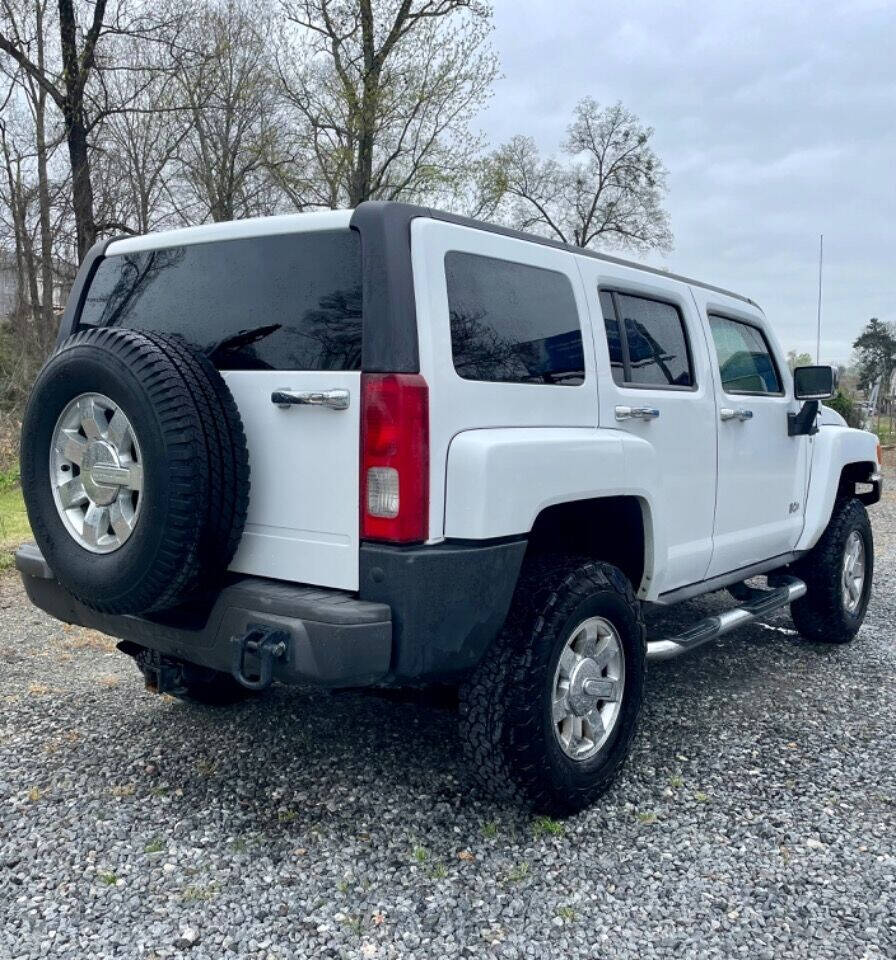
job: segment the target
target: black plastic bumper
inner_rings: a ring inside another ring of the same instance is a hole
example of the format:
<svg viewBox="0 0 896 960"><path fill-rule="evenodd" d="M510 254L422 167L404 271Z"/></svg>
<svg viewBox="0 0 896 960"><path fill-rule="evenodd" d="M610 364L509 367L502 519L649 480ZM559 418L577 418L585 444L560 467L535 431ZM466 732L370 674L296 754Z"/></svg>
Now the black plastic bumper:
<svg viewBox="0 0 896 960"><path fill-rule="evenodd" d="M397 684L423 680L454 680L475 666L503 625L508 612L528 542L523 538L489 543L450 541L431 546L399 547L363 542L360 551L360 598L388 604L392 612L393 650L389 679Z"/></svg>
<svg viewBox="0 0 896 960"><path fill-rule="evenodd" d="M57 582L36 545L28 543L16 552L16 562L31 602L61 621L93 628L136 645L212 669L231 672L235 640L261 628L288 634L287 654L273 664L273 678L284 683L310 682L337 687L456 679L469 671L481 658L506 618L526 547L525 539L485 544L453 543L414 547L362 544L360 552L360 589L359 594L247 576L224 586L208 611L173 611L157 617L103 614L84 606Z"/></svg>
<svg viewBox="0 0 896 960"><path fill-rule="evenodd" d="M290 638L286 655L274 663L273 678L285 683L312 682L329 686L351 686L377 683L385 677L390 667L392 630L390 607L383 603L363 601L348 593L248 576L222 589L203 623L187 625L189 617L179 624L175 615L164 621L137 616L100 614L79 602L56 581L35 544L26 544L16 552L16 562L31 602L58 619L94 629L150 649L200 665L227 672L232 668L233 639L245 636L249 630L260 626L286 632Z"/></svg>

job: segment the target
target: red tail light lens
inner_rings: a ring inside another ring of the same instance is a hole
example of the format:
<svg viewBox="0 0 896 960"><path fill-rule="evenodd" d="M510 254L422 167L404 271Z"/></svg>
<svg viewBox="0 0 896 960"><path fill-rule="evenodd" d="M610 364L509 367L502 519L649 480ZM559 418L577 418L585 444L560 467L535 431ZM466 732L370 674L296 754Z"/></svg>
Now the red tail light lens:
<svg viewBox="0 0 896 960"><path fill-rule="evenodd" d="M361 538L403 543L425 541L428 535L429 489L429 434L428 387L422 376L415 374L362 374L361 447Z"/></svg>

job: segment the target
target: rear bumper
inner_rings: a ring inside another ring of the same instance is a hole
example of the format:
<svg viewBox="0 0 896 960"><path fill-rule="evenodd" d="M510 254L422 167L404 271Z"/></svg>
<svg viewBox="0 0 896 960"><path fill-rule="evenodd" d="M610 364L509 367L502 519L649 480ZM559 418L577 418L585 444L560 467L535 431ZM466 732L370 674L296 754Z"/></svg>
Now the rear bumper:
<svg viewBox="0 0 896 960"><path fill-rule="evenodd" d="M283 683L315 683L332 687L396 684L458 679L474 667L504 624L526 548L526 539L486 543L450 543L411 547L362 544L360 554L360 594L248 576L224 586L209 610L179 610L148 616L102 614L81 603L59 584L35 544L25 544L14 557L31 602L59 620L94 629L166 655L228 673L232 668L234 640L259 627L284 632L289 636L287 655L273 663L273 678Z"/></svg>
<svg viewBox="0 0 896 960"><path fill-rule="evenodd" d="M15 560L31 602L58 619L97 630L158 652L227 673L232 669L232 638L244 636L250 628L261 626L286 632L290 639L286 656L274 663L274 679L284 683L311 682L328 686L371 685L383 679L389 671L392 645L391 611L387 604L360 600L348 593L252 577L244 578L223 588L206 616L205 611L191 623L189 611L156 618L98 613L78 601L58 583L34 543L19 548Z"/></svg>

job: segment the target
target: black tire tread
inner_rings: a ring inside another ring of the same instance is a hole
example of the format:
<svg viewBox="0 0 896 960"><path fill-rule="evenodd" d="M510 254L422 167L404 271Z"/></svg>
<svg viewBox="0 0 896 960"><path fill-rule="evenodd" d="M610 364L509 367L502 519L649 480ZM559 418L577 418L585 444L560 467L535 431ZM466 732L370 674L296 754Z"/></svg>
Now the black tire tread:
<svg viewBox="0 0 896 960"><path fill-rule="evenodd" d="M200 350L178 335L152 331L144 333L160 346L179 370L198 409L206 443L209 484L209 494L205 500L204 525L199 548L200 560L195 589L204 590L214 583L221 570L229 565L237 549L244 525L249 503L249 469L246 437L236 404L221 375Z"/></svg>
<svg viewBox="0 0 896 960"><path fill-rule="evenodd" d="M106 327L85 329L74 334L62 344L38 376L34 390L42 378L52 376L54 372L52 361L85 344L92 344L102 348L138 375L156 412L164 436L171 488L167 539L156 555L154 564L124 595L104 601L72 591L84 603L101 612L112 613L139 611L173 605L196 576L202 510L201 497L207 486L207 469L202 433L197 427L199 416L192 398L181 379L176 374L167 355L147 336L137 331ZM42 517L30 507L26 496L30 522L39 544L52 566L52 541ZM29 472L33 472L42 458L28 450L29 434L27 410L22 433L22 459ZM26 486L39 479L35 476L26 477Z"/></svg>
<svg viewBox="0 0 896 960"><path fill-rule="evenodd" d="M114 327L79 330L58 347L34 382L32 397L41 385L49 386L59 367L71 353L89 345L94 362L98 350L104 364L119 368L119 373L136 382L153 411L162 439L168 488L164 538L139 574L129 574L130 585L111 596L87 595L55 562L53 537L29 491L46 482L45 451L36 449L35 431L29 428L29 416L38 417L30 400L22 430L23 477L29 516L39 546L62 583L83 603L103 613L138 613L167 609L212 586L233 559L242 533L249 504L249 464L246 437L236 404L221 375L199 349L177 335Z"/></svg>
<svg viewBox="0 0 896 960"><path fill-rule="evenodd" d="M646 632L641 607L627 578L614 566L580 557L550 555L527 561L517 586L506 625L472 675L460 688L461 740L468 769L477 786L492 797L563 815L587 806L609 787L623 764L636 729L634 724L620 731L620 749L613 752L613 759L600 770L600 777L576 793L560 797L551 789L544 752L533 748L537 739L531 726L539 722L535 711L520 710L524 705L538 702L542 674L535 663L548 626L569 616L581 602L597 591L612 590L631 608L639 627L642 653L646 657ZM636 695L640 701L644 676L642 668Z"/></svg>
<svg viewBox="0 0 896 960"><path fill-rule="evenodd" d="M867 533L868 541L873 544L873 535L865 506L859 499L853 497L837 499L827 527L816 545L793 566L794 573L808 585L806 594L791 605L791 615L798 632L806 639L817 643L846 644L854 638L863 620L873 572L873 549L866 555L866 597L856 617L849 616L843 608L841 592L841 567L844 543L852 529L864 529Z"/></svg>

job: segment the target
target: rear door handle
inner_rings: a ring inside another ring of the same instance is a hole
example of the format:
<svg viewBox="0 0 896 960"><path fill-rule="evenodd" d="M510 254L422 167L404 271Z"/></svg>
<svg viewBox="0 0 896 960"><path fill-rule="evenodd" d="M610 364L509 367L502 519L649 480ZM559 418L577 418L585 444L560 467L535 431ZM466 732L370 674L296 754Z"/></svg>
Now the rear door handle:
<svg viewBox="0 0 896 960"><path fill-rule="evenodd" d="M661 415L659 409L650 407L641 407L615 406L615 416L617 420L640 419L645 421L656 419Z"/></svg>
<svg viewBox="0 0 896 960"><path fill-rule="evenodd" d="M753 411L748 409L742 408L733 409L731 408L720 408L720 419L724 421L736 420L745 421L753 418Z"/></svg>
<svg viewBox="0 0 896 960"><path fill-rule="evenodd" d="M336 389L312 391L300 391L285 389L272 391L271 402L284 409L293 406L321 406L336 410L346 410L350 404L350 392L345 389Z"/></svg>

